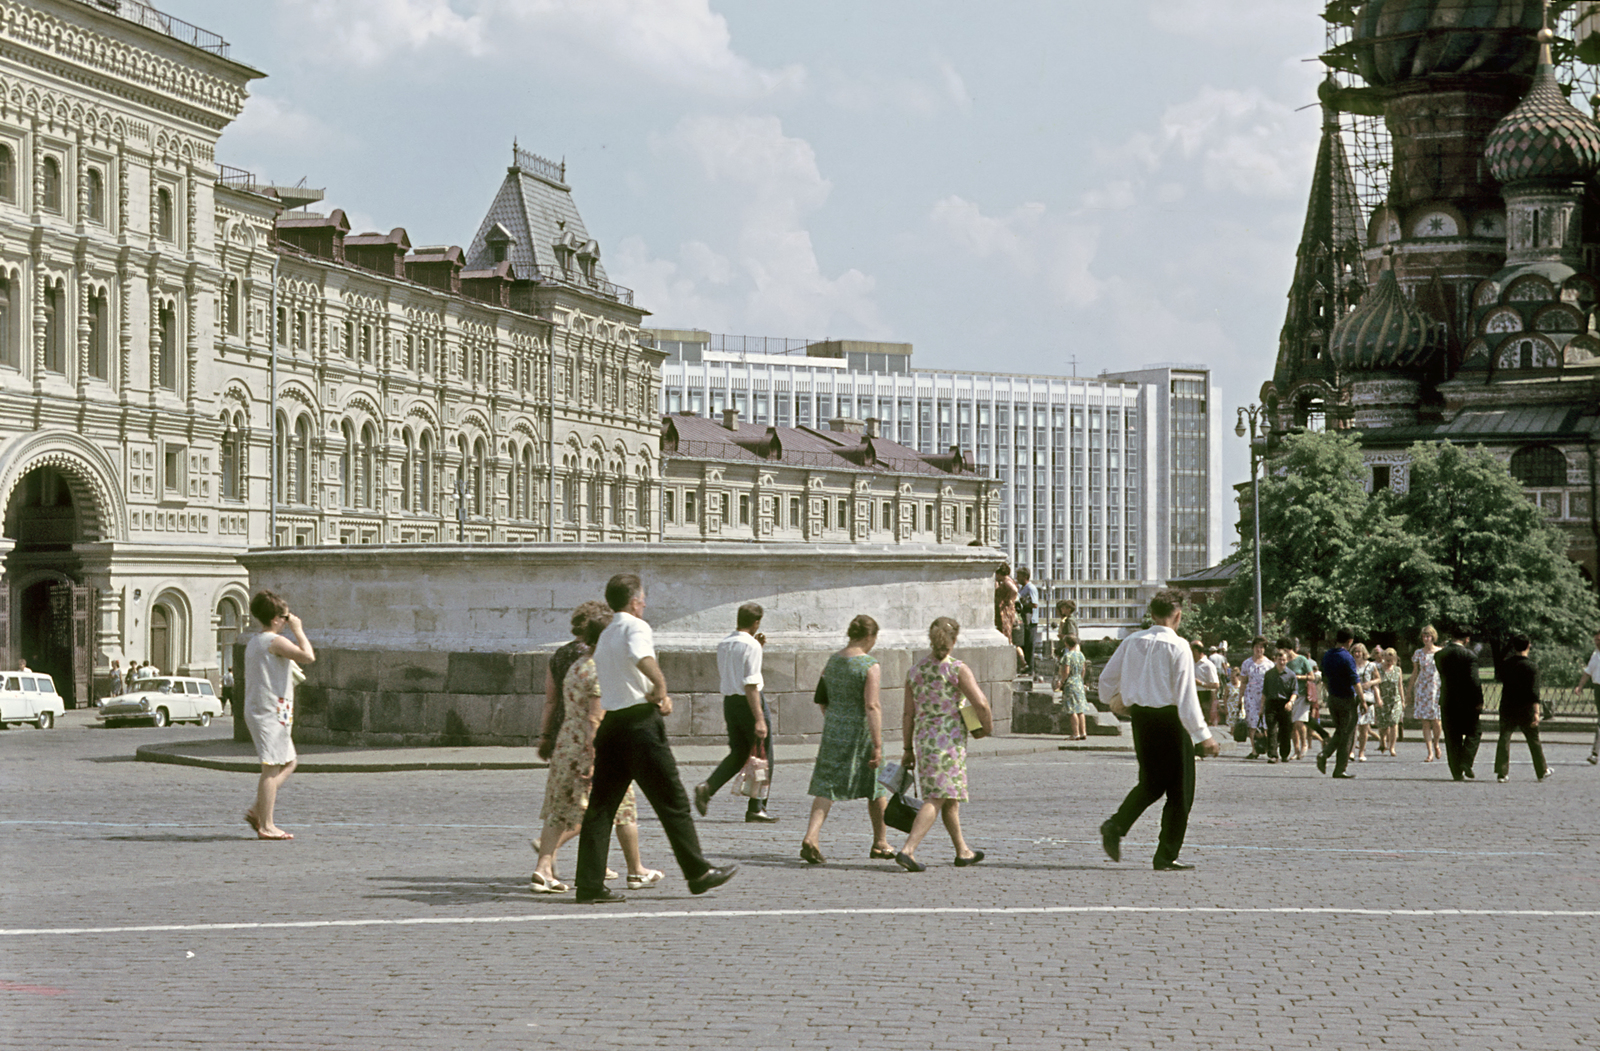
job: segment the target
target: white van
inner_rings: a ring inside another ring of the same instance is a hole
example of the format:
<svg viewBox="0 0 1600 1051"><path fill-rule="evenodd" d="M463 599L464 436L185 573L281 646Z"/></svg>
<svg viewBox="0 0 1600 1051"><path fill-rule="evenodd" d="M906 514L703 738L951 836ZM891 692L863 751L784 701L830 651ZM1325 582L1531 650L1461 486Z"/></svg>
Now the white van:
<svg viewBox="0 0 1600 1051"><path fill-rule="evenodd" d="M36 672L0 671L0 726L29 722L41 729L50 729L65 709L64 702L57 692L50 675Z"/></svg>

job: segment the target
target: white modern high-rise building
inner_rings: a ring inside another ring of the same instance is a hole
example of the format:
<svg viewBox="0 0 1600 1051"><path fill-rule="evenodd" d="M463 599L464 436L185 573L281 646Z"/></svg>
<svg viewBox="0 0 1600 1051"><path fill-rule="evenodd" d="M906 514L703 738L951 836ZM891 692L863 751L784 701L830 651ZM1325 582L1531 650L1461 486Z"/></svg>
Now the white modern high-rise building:
<svg viewBox="0 0 1600 1051"><path fill-rule="evenodd" d="M1028 566L1048 602L1069 597L1079 604L1079 626L1085 635L1118 634L1141 621L1147 596L1170 578L1212 565L1224 554L1223 494L1220 479L1221 416L1214 409L1219 396L1206 365L1160 365L1092 378L911 369L911 345L754 339L687 330L656 330L657 347L669 355L663 367L661 411L715 416L734 408L750 423L818 427L837 417L878 420L883 434L924 454L957 448L1003 483L997 544L1017 567Z"/></svg>

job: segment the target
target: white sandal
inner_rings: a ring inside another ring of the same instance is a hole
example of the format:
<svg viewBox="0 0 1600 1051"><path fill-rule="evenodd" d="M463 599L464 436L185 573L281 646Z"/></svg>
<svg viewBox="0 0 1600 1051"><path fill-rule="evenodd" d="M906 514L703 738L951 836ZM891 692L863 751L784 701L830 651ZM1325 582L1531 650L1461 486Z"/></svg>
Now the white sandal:
<svg viewBox="0 0 1600 1051"><path fill-rule="evenodd" d="M558 880L544 876L536 871L530 876L530 892L537 894L558 894L567 892L570 888Z"/></svg>
<svg viewBox="0 0 1600 1051"><path fill-rule="evenodd" d="M651 886L661 881L664 877L664 873L660 870L646 869L643 873L637 874L630 873L627 878L627 885L630 890L636 890Z"/></svg>

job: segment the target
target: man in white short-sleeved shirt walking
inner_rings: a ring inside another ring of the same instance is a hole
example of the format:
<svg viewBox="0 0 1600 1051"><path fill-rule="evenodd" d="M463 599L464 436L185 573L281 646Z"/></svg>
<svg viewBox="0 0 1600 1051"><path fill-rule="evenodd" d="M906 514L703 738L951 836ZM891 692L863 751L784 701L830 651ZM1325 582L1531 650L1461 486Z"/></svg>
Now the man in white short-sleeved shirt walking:
<svg viewBox="0 0 1600 1051"><path fill-rule="evenodd" d="M763 743L769 771L775 761L769 729L770 723L763 696L762 658L765 636L759 631L764 609L752 601L741 606L736 614L736 630L718 644L717 657L729 752L707 780L695 788L694 797L696 808L703 817L707 814L710 798L744 766L759 741ZM771 823L777 820L766 813L766 799L749 798L745 820L750 823Z"/></svg>
<svg viewBox="0 0 1600 1051"><path fill-rule="evenodd" d="M1596 632L1593 639L1595 648L1574 691L1579 692L1586 685L1591 686L1592 695L1597 711L1600 716L1600 632ZM1597 728L1596 736L1588 760L1590 764L1600 764L1600 728Z"/></svg>
<svg viewBox="0 0 1600 1051"><path fill-rule="evenodd" d="M714 867L703 857L673 753L666 739L664 718L673 708L653 646L653 631L642 619L646 596L638 576L618 573L606 585L605 598L615 615L595 646L594 659L605 715L594 736L594 766L589 802L581 829L576 879L576 901L581 904L620 902L626 897L611 892L604 884L608 846L616 813L630 783L636 783L656 813L692 893L701 894L730 880L738 866Z"/></svg>
<svg viewBox="0 0 1600 1051"><path fill-rule="evenodd" d="M1165 796L1159 840L1152 864L1157 871L1189 870L1195 867L1179 860L1193 798L1195 771L1195 745L1213 757L1219 750L1200 709L1190 645L1176 633L1182 616L1180 594L1163 590L1151 598L1149 612L1154 626L1124 639L1101 672L1097 684L1104 699L1119 695L1130 711L1139 779L1115 814L1100 826L1103 849L1112 860L1121 861L1120 841L1147 808Z"/></svg>

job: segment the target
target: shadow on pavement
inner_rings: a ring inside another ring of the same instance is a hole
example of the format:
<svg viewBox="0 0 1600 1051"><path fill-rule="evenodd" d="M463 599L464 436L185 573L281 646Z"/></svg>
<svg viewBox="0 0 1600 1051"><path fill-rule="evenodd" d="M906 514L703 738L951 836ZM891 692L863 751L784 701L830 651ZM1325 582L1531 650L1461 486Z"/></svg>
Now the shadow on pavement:
<svg viewBox="0 0 1600 1051"><path fill-rule="evenodd" d="M562 895L532 895L528 889L528 877L523 875L509 877L407 876L375 876L368 879L375 884L391 884L386 893L372 893L363 896L373 900L405 900L428 905L443 906L498 901L508 898L562 900Z"/></svg>
<svg viewBox="0 0 1600 1051"><path fill-rule="evenodd" d="M254 841L252 836L236 834L215 834L151 833L100 837L107 841L127 842L172 843L176 842L195 843L218 842L245 842Z"/></svg>

